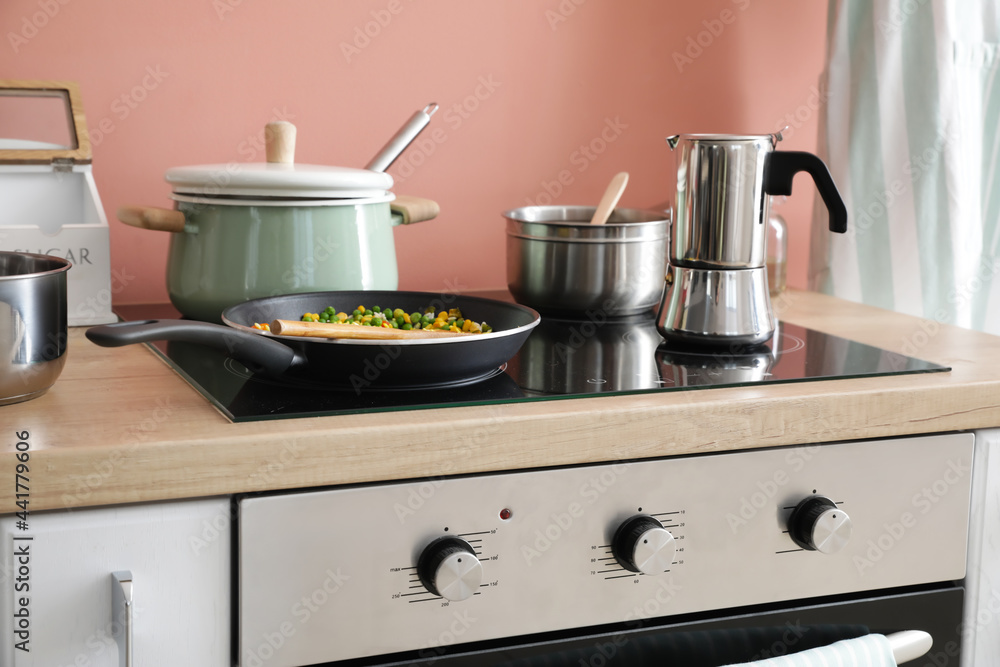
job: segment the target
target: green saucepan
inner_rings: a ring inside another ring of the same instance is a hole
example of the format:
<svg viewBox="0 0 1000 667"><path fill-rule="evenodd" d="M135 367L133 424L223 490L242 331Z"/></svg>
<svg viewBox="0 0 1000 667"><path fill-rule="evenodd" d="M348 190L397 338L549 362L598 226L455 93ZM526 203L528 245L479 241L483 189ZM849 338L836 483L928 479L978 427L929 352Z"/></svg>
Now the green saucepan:
<svg viewBox="0 0 1000 667"><path fill-rule="evenodd" d="M174 168L166 171L166 179L172 186L175 209L127 206L118 209L118 219L129 225L170 233L166 281L170 301L185 317L218 323L224 309L247 300L286 294L339 290L395 290L399 285L392 227L432 219L439 213L436 202L392 194L392 177L380 171L292 163L294 127L286 123L268 127L268 163L237 163Z"/></svg>

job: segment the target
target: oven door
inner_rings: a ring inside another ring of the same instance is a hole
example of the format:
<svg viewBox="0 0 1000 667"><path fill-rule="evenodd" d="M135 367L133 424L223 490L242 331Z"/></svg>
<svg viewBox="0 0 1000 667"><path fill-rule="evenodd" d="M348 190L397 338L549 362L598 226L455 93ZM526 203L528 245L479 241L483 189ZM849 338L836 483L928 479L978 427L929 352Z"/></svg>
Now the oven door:
<svg viewBox="0 0 1000 667"><path fill-rule="evenodd" d="M568 636L564 634L527 636L511 640L467 646L446 646L366 660L332 663L342 666L360 667L364 665L443 667L651 667L679 665L686 667L714 667L787 655L871 633L890 634L906 630L921 630L931 635L934 644L927 654L908 664L958 667L961 659L961 626L964 591L960 586L949 584L935 588L921 589L850 600L836 600L777 609L739 609L715 618L691 617L654 625L635 622L617 627L598 628Z"/></svg>

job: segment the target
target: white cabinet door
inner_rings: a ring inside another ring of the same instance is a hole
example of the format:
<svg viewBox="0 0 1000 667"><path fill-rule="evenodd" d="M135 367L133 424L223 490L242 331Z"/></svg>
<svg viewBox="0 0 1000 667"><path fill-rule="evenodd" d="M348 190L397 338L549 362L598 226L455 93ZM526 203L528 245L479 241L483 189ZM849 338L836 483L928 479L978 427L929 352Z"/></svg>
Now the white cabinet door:
<svg viewBox="0 0 1000 667"><path fill-rule="evenodd" d="M970 533L967 568L965 610L962 632L963 648L961 664L965 667L1000 664L1000 429L976 431L975 457L973 467L973 486L971 502Z"/></svg>
<svg viewBox="0 0 1000 667"><path fill-rule="evenodd" d="M112 635L121 625L112 621L112 572L130 570L133 578L133 664L137 667L172 665L227 667L230 663L231 512L229 498L209 499L77 510L30 513L26 530L19 529L16 515L0 516L0 664L18 667L118 667L120 650Z"/></svg>

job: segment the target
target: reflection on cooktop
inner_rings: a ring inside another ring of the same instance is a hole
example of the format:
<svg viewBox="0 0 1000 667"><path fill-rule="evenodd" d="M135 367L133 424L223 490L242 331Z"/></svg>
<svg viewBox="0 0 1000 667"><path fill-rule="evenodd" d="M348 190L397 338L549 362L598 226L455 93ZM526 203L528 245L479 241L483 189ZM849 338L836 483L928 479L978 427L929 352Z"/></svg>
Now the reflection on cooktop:
<svg viewBox="0 0 1000 667"><path fill-rule="evenodd" d="M783 322L769 343L751 348L740 346L700 349L665 346L651 317L599 322L543 318L516 356L492 375L472 383L449 387L355 392L291 378L258 377L220 351L191 343L161 342L150 346L232 421L390 411L423 408L617 394L673 391L772 382L790 382L943 371L948 368ZM178 317L169 305L123 306L114 309L123 320Z"/></svg>

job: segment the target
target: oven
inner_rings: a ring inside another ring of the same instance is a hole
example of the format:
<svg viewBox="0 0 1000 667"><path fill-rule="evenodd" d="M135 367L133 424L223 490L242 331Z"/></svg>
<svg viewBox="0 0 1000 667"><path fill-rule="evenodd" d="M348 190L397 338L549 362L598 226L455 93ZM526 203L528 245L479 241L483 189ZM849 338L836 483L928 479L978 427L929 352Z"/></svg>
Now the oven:
<svg viewBox="0 0 1000 667"><path fill-rule="evenodd" d="M446 476L388 483L238 497L237 660L242 667L319 665L557 666L658 665L714 666L787 654L863 634L921 630L933 636L932 650L912 665L959 666L973 448L972 434L946 434L859 442L835 443L466 476Z"/></svg>
<svg viewBox="0 0 1000 667"><path fill-rule="evenodd" d="M505 472L457 476L463 462L441 459L434 477L365 485L239 496L235 501L238 519L234 661L243 667L333 665L719 665L793 652L861 634L921 630L933 635L933 647L920 665L959 665L973 435L947 434L866 442L834 443L526 470L513 459ZM415 391L340 391L318 384L256 376L220 351L183 342L156 343L158 353L233 422L364 413L376 421L380 412L644 393L670 401L677 392L732 386L783 383L947 371L946 367L783 322L767 345L707 351L665 346L650 317L608 318L590 316L582 320L544 319L505 368L477 383ZM115 309L126 320L177 316L168 306L122 306ZM651 443L671 425L657 422L645 428ZM619 437L610 425L593 435L595 443ZM493 435L476 432L469 436L469 451ZM510 299L497 291L481 296Z"/></svg>

